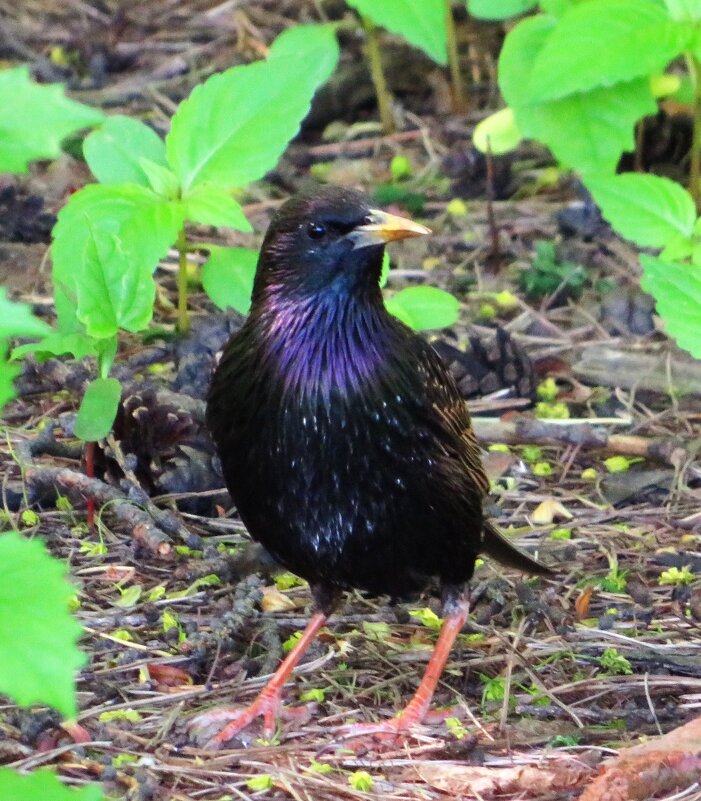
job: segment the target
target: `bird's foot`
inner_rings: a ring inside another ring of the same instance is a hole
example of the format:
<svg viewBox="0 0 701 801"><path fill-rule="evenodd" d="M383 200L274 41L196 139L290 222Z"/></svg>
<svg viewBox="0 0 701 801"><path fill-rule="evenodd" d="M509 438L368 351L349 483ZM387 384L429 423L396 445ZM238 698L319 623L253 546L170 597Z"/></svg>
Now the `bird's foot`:
<svg viewBox="0 0 701 801"><path fill-rule="evenodd" d="M262 718L263 726L259 736L266 740L272 740L275 735L278 721L295 721L301 726L310 719L314 704L295 707L283 706L280 693L268 693L264 690L249 706L242 708L223 708L200 714L189 723L189 731L205 749L217 750L226 746L229 742L246 729L258 718ZM250 741L257 738L252 736Z"/></svg>
<svg viewBox="0 0 701 801"><path fill-rule="evenodd" d="M393 745L408 735L414 727L422 722L422 716L414 714L410 710L405 710L395 717L375 723L364 723L352 724L343 728L339 739L341 747L350 749L354 751L369 750L384 745Z"/></svg>

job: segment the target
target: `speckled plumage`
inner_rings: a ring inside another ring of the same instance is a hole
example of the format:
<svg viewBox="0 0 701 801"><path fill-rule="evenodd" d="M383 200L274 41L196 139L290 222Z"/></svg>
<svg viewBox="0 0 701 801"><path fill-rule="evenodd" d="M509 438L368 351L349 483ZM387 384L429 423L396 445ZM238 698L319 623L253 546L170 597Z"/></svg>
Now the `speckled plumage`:
<svg viewBox="0 0 701 801"><path fill-rule="evenodd" d="M261 250L250 317L228 343L210 388L207 417L232 498L249 532L285 567L308 580L318 599L333 597L338 589L353 588L400 597L423 590L434 581L445 587L462 586L472 575L475 558L484 545L482 502L488 486L465 406L441 359L429 345L385 310L378 284L383 246L353 248L348 235L370 211L363 195L335 187L296 197L284 205L270 226ZM325 243L310 238L307 231L309 220L323 223L328 233Z"/></svg>

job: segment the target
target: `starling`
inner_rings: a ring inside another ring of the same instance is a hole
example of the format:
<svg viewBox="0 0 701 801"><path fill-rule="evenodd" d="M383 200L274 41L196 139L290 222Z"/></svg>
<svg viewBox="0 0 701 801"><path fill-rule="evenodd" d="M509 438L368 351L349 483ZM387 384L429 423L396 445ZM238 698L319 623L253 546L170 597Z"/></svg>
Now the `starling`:
<svg viewBox="0 0 701 801"><path fill-rule="evenodd" d="M260 715L268 734L274 731L284 683L337 604L341 591L353 588L402 599L439 585L445 620L436 648L415 697L397 717L371 727L372 733L395 736L423 719L454 641L468 615L466 589L478 553L485 552L504 563L537 574L551 572L507 541L483 515L482 504L489 487L466 408L452 377L433 347L386 311L379 284L384 248L387 242L431 233L424 225L371 208L362 192L329 186L294 196L279 209L264 238L255 278L250 315L225 348L208 394L207 421L219 454L227 486L246 529L280 564L309 582L316 609L304 633L255 701L247 709L207 712L194 721L198 728L223 725L209 745L222 746Z"/></svg>

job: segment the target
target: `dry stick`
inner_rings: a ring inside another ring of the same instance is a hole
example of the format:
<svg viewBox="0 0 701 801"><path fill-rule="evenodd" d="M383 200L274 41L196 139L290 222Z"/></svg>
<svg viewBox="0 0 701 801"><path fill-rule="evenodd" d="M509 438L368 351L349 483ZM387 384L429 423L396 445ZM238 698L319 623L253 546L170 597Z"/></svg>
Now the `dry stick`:
<svg viewBox="0 0 701 801"><path fill-rule="evenodd" d="M369 17L361 15L361 21L366 34L368 62L372 80L375 89L380 117L384 133L391 134L396 130L392 108L391 96L388 89L382 65L381 54L377 29L374 23Z"/></svg>
<svg viewBox="0 0 701 801"><path fill-rule="evenodd" d="M65 468L27 466L25 475L28 483L39 490L56 488L74 503L87 499L92 499L100 506L110 503L109 510L129 528L134 541L160 557L168 557L173 555L173 547L167 534L159 529L149 514L129 500L124 493L96 478L90 478L79 472Z"/></svg>
<svg viewBox="0 0 701 801"><path fill-rule="evenodd" d="M602 427L585 421L568 421L564 424L543 420L523 417L506 422L493 418L476 418L472 421L477 440L510 444L534 443L544 445L576 445L631 456L639 456L675 466L691 456L684 442L667 437L663 438L648 438L635 435L611 434Z"/></svg>
<svg viewBox="0 0 701 801"><path fill-rule="evenodd" d="M458 48L455 25L452 8L452 0L444 0L445 12L445 22L448 57L451 79L452 96L453 106L453 112L461 114L467 112L467 103L463 87L463 82L460 67Z"/></svg>

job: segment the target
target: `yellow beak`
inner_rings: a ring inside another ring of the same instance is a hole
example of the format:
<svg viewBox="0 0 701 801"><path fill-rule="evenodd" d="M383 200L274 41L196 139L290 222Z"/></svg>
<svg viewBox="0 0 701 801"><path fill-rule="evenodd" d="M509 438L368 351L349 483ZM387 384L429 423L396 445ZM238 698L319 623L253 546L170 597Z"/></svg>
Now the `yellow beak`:
<svg viewBox="0 0 701 801"><path fill-rule="evenodd" d="M356 228L347 235L354 243L354 249L383 244L397 240L430 234L431 230L425 226L402 217L378 210L372 208L368 216L369 222Z"/></svg>

